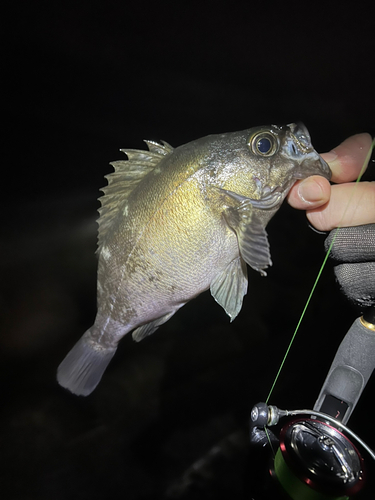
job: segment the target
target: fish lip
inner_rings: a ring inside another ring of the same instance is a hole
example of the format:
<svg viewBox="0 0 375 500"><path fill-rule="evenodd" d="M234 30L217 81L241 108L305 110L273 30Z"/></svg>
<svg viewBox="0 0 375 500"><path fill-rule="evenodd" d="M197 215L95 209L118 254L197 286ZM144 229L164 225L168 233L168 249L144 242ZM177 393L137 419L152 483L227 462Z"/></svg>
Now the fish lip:
<svg viewBox="0 0 375 500"><path fill-rule="evenodd" d="M314 175L318 175L324 177L329 181L331 179L332 173L329 165L318 154L315 150L312 153L308 154L306 158L302 161L294 171L292 177L290 177L280 186L270 187L269 185L261 183L260 179L256 179L258 187L261 189L261 201L276 200L269 205L273 208L282 202L287 195L294 184L297 180L301 180ZM277 196L279 199L277 202Z"/></svg>
<svg viewBox="0 0 375 500"><path fill-rule="evenodd" d="M318 175L323 177L330 181L332 176L332 172L327 162L319 155L315 151L315 155L311 158L305 158L301 163L294 173L294 178L297 180L301 180L313 175Z"/></svg>
<svg viewBox="0 0 375 500"><path fill-rule="evenodd" d="M264 206L263 209L272 209L279 208L293 185L296 179L290 179L281 186L276 186L272 188L269 186L264 187L261 200L263 204L268 202L268 206Z"/></svg>

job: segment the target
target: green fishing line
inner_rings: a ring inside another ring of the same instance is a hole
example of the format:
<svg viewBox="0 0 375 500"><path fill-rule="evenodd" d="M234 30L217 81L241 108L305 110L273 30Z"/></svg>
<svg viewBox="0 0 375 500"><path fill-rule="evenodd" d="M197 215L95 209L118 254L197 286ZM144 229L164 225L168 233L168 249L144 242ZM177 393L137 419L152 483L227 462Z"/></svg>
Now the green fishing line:
<svg viewBox="0 0 375 500"><path fill-rule="evenodd" d="M283 367L292 345L303 319L311 299L316 287L324 268L327 261L336 238L338 232L341 226L341 222L344 218L349 207L357 186L362 176L366 169L368 163L371 157L373 149L375 148L375 139L374 137L370 148L355 184L354 188L352 192L340 222L334 233L332 240L319 271L312 288L302 312L285 354L275 378L267 398L265 402L267 405L273 391Z"/></svg>
<svg viewBox="0 0 375 500"><path fill-rule="evenodd" d="M266 426L264 426L264 431L268 440L268 442L271 448L273 455L274 458L276 454L272 444L268 430Z"/></svg>

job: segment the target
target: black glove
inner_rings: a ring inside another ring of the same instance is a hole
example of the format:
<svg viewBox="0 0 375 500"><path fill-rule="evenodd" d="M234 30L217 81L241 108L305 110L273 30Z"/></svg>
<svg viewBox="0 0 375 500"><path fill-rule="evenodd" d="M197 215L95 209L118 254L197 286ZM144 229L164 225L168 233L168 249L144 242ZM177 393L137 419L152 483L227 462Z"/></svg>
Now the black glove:
<svg viewBox="0 0 375 500"><path fill-rule="evenodd" d="M339 228L331 252L330 257L339 262L334 269L335 275L343 293L353 302L358 305L363 309L370 306L375 305L375 224L368 224L359 226ZM333 229L325 241L325 249L328 250L335 233L337 229Z"/></svg>

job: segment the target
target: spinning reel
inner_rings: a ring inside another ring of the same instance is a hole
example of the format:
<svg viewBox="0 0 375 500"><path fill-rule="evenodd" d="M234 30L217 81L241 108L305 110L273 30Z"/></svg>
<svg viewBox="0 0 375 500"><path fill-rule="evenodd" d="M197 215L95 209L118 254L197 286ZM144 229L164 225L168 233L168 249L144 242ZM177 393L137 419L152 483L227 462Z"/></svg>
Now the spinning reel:
<svg viewBox="0 0 375 500"><path fill-rule="evenodd" d="M375 307L371 307L362 318L356 319L340 345L319 395L313 410L281 410L275 406L259 403L252 408L250 422L250 440L253 445L279 445L270 470L272 477L276 479L284 492L293 500L342 500L350 498L362 489L367 481L364 460L353 441L359 444L375 461L375 453L353 432L346 425L375 366ZM291 417L282 428L278 440L270 428L279 423L280 418Z"/></svg>

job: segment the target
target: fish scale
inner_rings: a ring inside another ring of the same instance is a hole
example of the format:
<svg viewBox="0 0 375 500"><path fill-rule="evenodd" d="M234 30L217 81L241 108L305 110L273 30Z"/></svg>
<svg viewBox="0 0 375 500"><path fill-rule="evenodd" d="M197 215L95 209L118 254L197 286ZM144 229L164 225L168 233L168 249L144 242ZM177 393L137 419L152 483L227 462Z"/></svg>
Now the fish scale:
<svg viewBox="0 0 375 500"><path fill-rule="evenodd" d="M134 339L138 341L149 335L169 319L187 302L207 289L224 309L232 321L240 312L248 281L246 264L265 275L265 269L272 264L266 230L266 225L279 208L294 183L311 175L321 175L330 179L329 167L312 147L307 129L300 123L280 127L273 125L253 128L238 132L208 136L173 149L169 144L146 141L149 151L123 150L129 159L111 163L116 171L106 176L108 182L101 200L98 246L98 310L94 324L75 345L58 367L58 382L77 395L88 395L95 389L123 336L132 331Z"/></svg>

